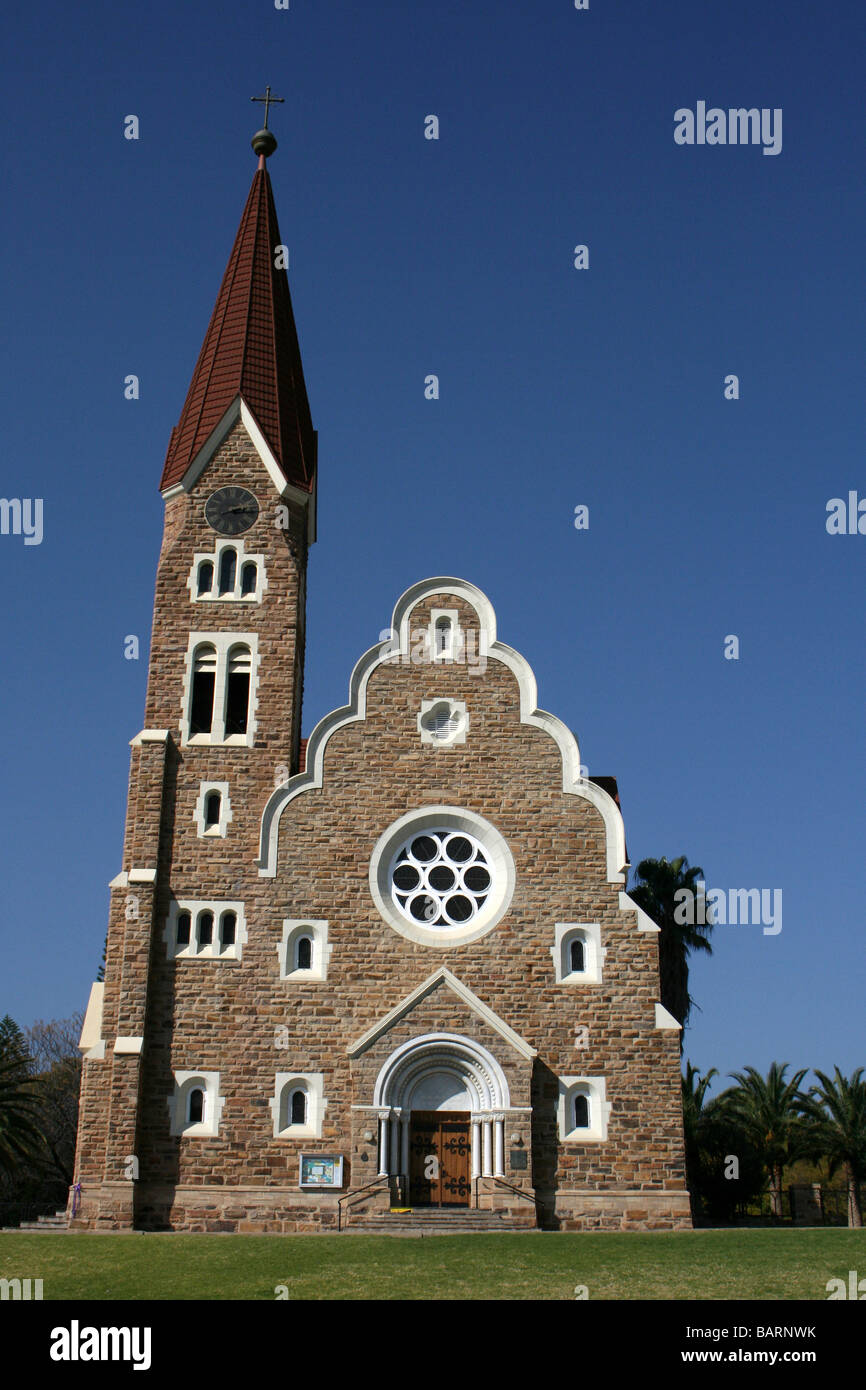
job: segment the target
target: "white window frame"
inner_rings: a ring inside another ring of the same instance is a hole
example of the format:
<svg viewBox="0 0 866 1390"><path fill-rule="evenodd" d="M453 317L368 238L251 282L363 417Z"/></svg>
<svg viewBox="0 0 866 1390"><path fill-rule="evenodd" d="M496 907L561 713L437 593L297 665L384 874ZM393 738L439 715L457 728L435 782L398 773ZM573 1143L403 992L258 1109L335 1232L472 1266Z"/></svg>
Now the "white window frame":
<svg viewBox="0 0 866 1390"><path fill-rule="evenodd" d="M321 1138L324 1113L327 1103L324 1097L324 1077L322 1073L281 1072L276 1074L274 1096L269 1103L273 1121L273 1137L279 1139L290 1139ZM290 1123L290 1101L292 1093L300 1087L305 1088L307 1099L307 1123L300 1125Z"/></svg>
<svg viewBox="0 0 866 1390"><path fill-rule="evenodd" d="M571 985L598 984L602 982L603 965L607 950L601 943L601 927L599 923L555 923L555 939L550 951L553 960L556 983ZM584 946L584 971L572 971L570 963L570 945L575 938L580 939Z"/></svg>
<svg viewBox="0 0 866 1390"><path fill-rule="evenodd" d="M197 632L190 633L189 638L183 687L180 727L182 746L223 746L252 747L257 726L256 721L259 658L257 634L244 632ZM229 652L236 646L248 647L251 658L247 728L246 734L225 735L225 725ZM216 665L212 727L210 733L189 735L195 655L198 648L205 645L213 647L216 653Z"/></svg>
<svg viewBox="0 0 866 1390"><path fill-rule="evenodd" d="M228 782L204 782L200 782L200 789L194 812L194 818L199 838L226 837L228 825L233 818L230 802ZM215 792L220 795L220 816L216 825L206 826L206 807L208 795Z"/></svg>
<svg viewBox="0 0 866 1390"><path fill-rule="evenodd" d="M226 602L261 603L267 584L263 553L245 553L243 538L216 540L214 552L195 552L187 583L192 602ZM236 563L235 584L232 591L224 594L219 594L219 573L222 553L230 549L236 551ZM255 591L244 596L241 591L243 564L252 562L256 564L257 574ZM205 562L212 563L214 572L213 585L210 592L198 594L198 578L200 565Z"/></svg>
<svg viewBox="0 0 866 1390"><path fill-rule="evenodd" d="M219 1094L220 1072L202 1071L174 1071L174 1094L167 1098L170 1118L170 1131L172 1135L192 1138L217 1136L225 1098ZM204 1094L203 1120L191 1125L187 1119L190 1095L194 1089L202 1089Z"/></svg>
<svg viewBox="0 0 866 1390"><path fill-rule="evenodd" d="M606 1142L608 1137L608 1123L612 1105L606 1098L606 1083L604 1077L567 1076L559 1078L558 1118L559 1140L563 1143L597 1143ZM573 1101L577 1094L586 1094L589 1104L589 1128L577 1129L573 1125Z"/></svg>
<svg viewBox="0 0 866 1390"><path fill-rule="evenodd" d="M438 747L449 747L465 743L469 725L469 717L465 702L444 697L437 699L426 699L421 701L421 708L417 718L417 726L422 745ZM444 737L434 727L435 717L440 713L457 722L457 726Z"/></svg>
<svg viewBox="0 0 866 1390"><path fill-rule="evenodd" d="M432 608L428 634L432 662L461 661L464 643L464 635L459 622L459 610L455 608L444 609L440 608ZM450 623L450 641L446 649L441 652L437 651L437 622L445 617Z"/></svg>
<svg viewBox="0 0 866 1390"><path fill-rule="evenodd" d="M280 965L280 978L297 982L326 980L328 964L332 948L328 943L328 921L321 919L284 919L282 940L277 948ZM304 936L309 936L312 941L312 964L310 969L299 969L294 965L297 941Z"/></svg>
<svg viewBox="0 0 866 1390"><path fill-rule="evenodd" d="M241 961L242 949L248 938L243 902L224 900L174 900L170 902L169 913L163 935L166 942L168 959L204 959L226 961ZM221 914L232 912L236 915L235 942L223 948L220 941ZM211 912L214 917L213 939L210 943L200 944L198 938L199 920L202 912ZM191 917L190 943L182 946L177 944L177 929L178 915L187 911Z"/></svg>
<svg viewBox="0 0 866 1390"><path fill-rule="evenodd" d="M509 910L516 880L516 871L509 846L497 828L476 813L462 808L442 805L410 811L394 822L381 835L372 852L369 873L369 882L372 898L382 918L402 936L425 946L446 949L479 939L495 928ZM432 928L410 921L393 901L391 887L391 866L394 857L405 841L433 828L447 828L456 833L465 832L477 839L483 847L492 876L492 887L484 906L465 928Z"/></svg>

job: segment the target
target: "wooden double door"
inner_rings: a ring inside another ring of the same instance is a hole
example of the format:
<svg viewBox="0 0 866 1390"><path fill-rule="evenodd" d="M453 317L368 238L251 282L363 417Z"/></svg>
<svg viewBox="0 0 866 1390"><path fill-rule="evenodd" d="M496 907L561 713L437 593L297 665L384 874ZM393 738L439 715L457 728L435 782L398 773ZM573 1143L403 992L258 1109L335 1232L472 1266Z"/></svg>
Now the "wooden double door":
<svg viewBox="0 0 866 1390"><path fill-rule="evenodd" d="M413 1111L410 1118L409 1157L410 1206L469 1207L471 1194L470 1163L471 1153L469 1112L437 1112Z"/></svg>

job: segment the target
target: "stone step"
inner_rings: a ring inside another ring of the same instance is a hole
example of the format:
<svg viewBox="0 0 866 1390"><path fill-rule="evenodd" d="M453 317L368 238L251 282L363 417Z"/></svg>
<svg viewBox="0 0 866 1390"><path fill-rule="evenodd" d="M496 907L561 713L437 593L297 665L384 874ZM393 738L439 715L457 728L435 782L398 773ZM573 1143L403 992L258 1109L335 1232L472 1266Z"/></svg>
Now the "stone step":
<svg viewBox="0 0 866 1390"><path fill-rule="evenodd" d="M470 1209L441 1211L437 1210L414 1209L406 1211L378 1212L367 1214L360 1213L351 1217L348 1224L351 1229L377 1233L410 1234L461 1233L526 1229L527 1227L512 1222L506 1215L495 1212Z"/></svg>
<svg viewBox="0 0 866 1390"><path fill-rule="evenodd" d="M25 1231L66 1230L67 1226L67 1218L65 1210L52 1215L39 1215L35 1221L21 1222L17 1229Z"/></svg>

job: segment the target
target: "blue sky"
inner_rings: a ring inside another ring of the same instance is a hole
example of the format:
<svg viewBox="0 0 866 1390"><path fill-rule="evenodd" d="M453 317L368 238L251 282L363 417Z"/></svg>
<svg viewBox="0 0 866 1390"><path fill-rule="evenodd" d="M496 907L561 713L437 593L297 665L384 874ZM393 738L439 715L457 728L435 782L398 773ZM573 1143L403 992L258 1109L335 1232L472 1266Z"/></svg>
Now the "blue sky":
<svg viewBox="0 0 866 1390"><path fill-rule="evenodd" d="M120 867L130 738L141 729L155 567L162 526L158 481L255 166L248 142L261 117L248 98L269 83L285 100L270 120L281 145L270 166L320 452L319 540L310 559L305 730L345 699L351 666L388 623L395 599L417 578L454 572L480 585L497 608L500 636L525 654L538 676L540 703L575 729L589 773L618 776L631 858L686 854L713 887L782 889L783 931L769 936L758 925L716 928L713 957L692 966L696 1013L686 1055L723 1072L776 1060L849 1072L863 1062L863 917L853 879L865 842L862 602L866 536L828 536L826 502L866 488L862 454L864 278L863 6L842 0L827 11L797 3L662 4L472 3L242 3L49 4L6 15L2 120L5 414L2 495L44 499L43 544L0 535L3 651L2 852L4 966L0 1006L24 1024L83 1008L103 949L110 879ZM706 105L783 109L783 148L676 145L674 111ZM124 660L124 636L140 635L142 660ZM140 376L141 399L124 401L126 374ZM740 400L723 399L726 374L739 375ZM589 270L573 269L574 245L589 246ZM440 140L424 140L424 116L439 116ZM127 114L140 117L140 140L122 138ZM424 400L423 380L439 375L440 400ZM740 660L724 659L726 635L740 637ZM574 529L576 505L589 506L589 529Z"/></svg>

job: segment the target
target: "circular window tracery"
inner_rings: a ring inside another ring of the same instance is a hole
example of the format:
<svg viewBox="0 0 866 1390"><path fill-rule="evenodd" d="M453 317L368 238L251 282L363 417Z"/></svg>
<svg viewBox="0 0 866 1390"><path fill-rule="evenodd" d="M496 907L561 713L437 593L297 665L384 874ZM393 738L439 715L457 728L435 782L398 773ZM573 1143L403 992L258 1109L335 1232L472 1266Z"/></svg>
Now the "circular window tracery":
<svg viewBox="0 0 866 1390"><path fill-rule="evenodd" d="M485 848L475 837L452 827L433 827L409 838L399 849L391 866L390 879L393 902L409 921L435 928L464 927L476 918L486 902L492 883L492 870Z"/></svg>
<svg viewBox="0 0 866 1390"><path fill-rule="evenodd" d="M444 949L476 940L494 928L509 908L515 884L514 862L507 844L497 829L477 813L453 806L440 805L404 814L382 833L371 855L369 880L372 897L382 916L397 932L421 944Z"/></svg>

